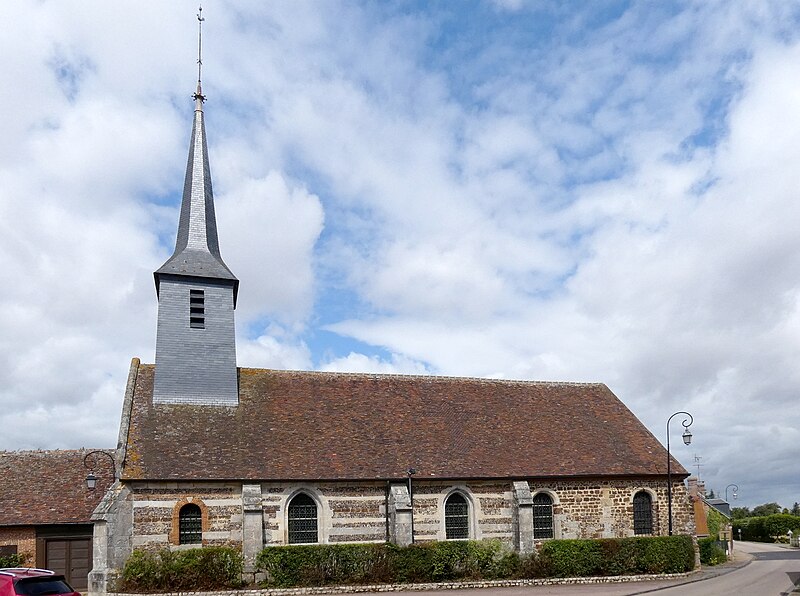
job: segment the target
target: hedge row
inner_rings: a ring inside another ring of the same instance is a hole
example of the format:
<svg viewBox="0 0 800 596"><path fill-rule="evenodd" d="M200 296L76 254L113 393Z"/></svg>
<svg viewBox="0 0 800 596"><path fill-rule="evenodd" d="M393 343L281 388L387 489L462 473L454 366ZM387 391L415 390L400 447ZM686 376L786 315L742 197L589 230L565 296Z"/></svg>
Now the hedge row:
<svg viewBox="0 0 800 596"><path fill-rule="evenodd" d="M241 587L243 563L241 553L236 549L225 547L207 547L175 551L164 549L156 552L135 550L126 563L116 587L116 591L134 593L185 591L199 591Z"/></svg>
<svg viewBox="0 0 800 596"><path fill-rule="evenodd" d="M694 569L695 557L692 538L688 536L671 536L666 537L644 537L617 539L583 540L557 540L545 542L538 556L549 563L550 572L548 576L563 577L573 577L670 573L682 573Z"/></svg>
<svg viewBox="0 0 800 596"><path fill-rule="evenodd" d="M790 529L794 533L800 532L800 517L788 514L775 514L768 516L744 518L733 521L733 533L735 540L740 538L739 530L741 529L741 539L744 540L766 542L774 542L779 537L785 537Z"/></svg>
<svg viewBox="0 0 800 596"><path fill-rule="evenodd" d="M0 556L0 568L8 568L19 567L23 565L26 559L25 555L21 554L10 554L5 556Z"/></svg>
<svg viewBox="0 0 800 596"><path fill-rule="evenodd" d="M591 540L555 540L544 542L540 552L523 557L503 547L499 541L430 542L401 547L389 544L319 545L304 545L265 548L257 558L257 568L267 574L266 587L300 587L330 585L397 583L419 583L445 581L625 575L686 572L694 568L694 550L691 538L686 536Z"/></svg>
<svg viewBox="0 0 800 596"><path fill-rule="evenodd" d="M305 545L266 548L257 556L256 568L267 573L267 585L274 587L310 586L340 584L412 583L466 579L489 579L501 577L509 573L508 565L516 565L514 553L502 549L499 542L460 541L456 542L434 542L402 547L389 544Z"/></svg>

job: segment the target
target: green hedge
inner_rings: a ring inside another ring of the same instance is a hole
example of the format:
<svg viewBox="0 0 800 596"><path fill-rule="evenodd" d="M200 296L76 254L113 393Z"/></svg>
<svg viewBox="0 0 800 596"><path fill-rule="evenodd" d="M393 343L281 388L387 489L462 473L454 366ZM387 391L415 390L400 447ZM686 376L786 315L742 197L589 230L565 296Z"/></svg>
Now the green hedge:
<svg viewBox="0 0 800 596"><path fill-rule="evenodd" d="M789 514L775 514L768 516L744 518L733 521L733 534L735 539L740 539L739 529L741 529L741 539L744 540L766 542L774 542L779 537L785 537L789 529L794 533L800 532L800 517Z"/></svg>
<svg viewBox="0 0 800 596"><path fill-rule="evenodd" d="M116 591L138 593L211 590L225 588L237 588L242 586L241 578L243 563L241 554L237 549L226 547L208 547L184 550L172 551L166 549L154 552L150 551L135 550L124 566Z"/></svg>
<svg viewBox="0 0 800 596"><path fill-rule="evenodd" d="M720 547L717 540L712 537L707 538L702 538L698 540L698 544L700 553L700 558L701 564L712 566L725 562L727 557L724 549Z"/></svg>
<svg viewBox="0 0 800 596"><path fill-rule="evenodd" d="M519 567L519 559L516 554L503 549L499 541L454 541L421 543L402 548L390 544L304 545L265 548L256 559L257 570L267 572L267 585L273 587L311 586L341 584L408 583L467 579L490 579L510 576Z"/></svg>
<svg viewBox="0 0 800 596"><path fill-rule="evenodd" d="M11 554L4 556L0 556L0 568L10 568L23 566L26 557L22 554Z"/></svg>
<svg viewBox="0 0 800 596"><path fill-rule="evenodd" d="M543 543L539 556L547 561L550 567L550 575L557 577L573 577L673 573L687 572L694 568L695 557L692 539L688 536L673 536L669 537L642 537L618 539L585 540L554 540Z"/></svg>
<svg viewBox="0 0 800 596"><path fill-rule="evenodd" d="M686 536L592 540L553 540L543 543L540 552L524 557L508 550L498 541L473 541L429 542L403 547L388 544L320 545L302 545L265 548L257 558L257 569L267 573L266 587L288 587L359 584L402 583L523 578L597 576L687 572L694 568L694 550L692 539Z"/></svg>

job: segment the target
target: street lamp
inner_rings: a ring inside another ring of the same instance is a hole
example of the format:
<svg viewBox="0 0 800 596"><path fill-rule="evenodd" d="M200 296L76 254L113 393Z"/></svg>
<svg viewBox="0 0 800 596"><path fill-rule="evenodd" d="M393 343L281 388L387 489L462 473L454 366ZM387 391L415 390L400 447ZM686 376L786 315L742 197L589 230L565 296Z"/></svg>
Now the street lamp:
<svg viewBox="0 0 800 596"><path fill-rule="evenodd" d="M94 475L94 467L97 463L97 456L102 455L109 458L111 461L114 472L114 479L116 479L116 463L114 457L106 451L102 450L94 450L85 454L83 461L84 467L90 470L86 478L87 486L89 490L94 490L97 483L97 476ZM94 454L93 466L88 463L88 458Z"/></svg>
<svg viewBox="0 0 800 596"><path fill-rule="evenodd" d="M680 411L671 415L668 419L666 424L667 436L667 471L668 505L668 532L671 536L673 532L672 517L672 494L671 471L670 437L669 430L669 424L673 417L682 414L689 417L681 422L685 430L682 434L682 438L685 445L690 445L692 438L692 434L688 428L693 422L693 416L687 412Z"/></svg>
<svg viewBox="0 0 800 596"><path fill-rule="evenodd" d="M733 487L733 498L736 499L738 495L737 492L739 488L738 485L734 484L729 484L725 489L725 501L728 502L728 489L732 487Z"/></svg>
<svg viewBox="0 0 800 596"><path fill-rule="evenodd" d="M407 470L408 483L408 487L411 509L411 541L412 545L415 541L414 530L414 514L413 499L412 480L412 476L418 472L415 468L412 467Z"/></svg>

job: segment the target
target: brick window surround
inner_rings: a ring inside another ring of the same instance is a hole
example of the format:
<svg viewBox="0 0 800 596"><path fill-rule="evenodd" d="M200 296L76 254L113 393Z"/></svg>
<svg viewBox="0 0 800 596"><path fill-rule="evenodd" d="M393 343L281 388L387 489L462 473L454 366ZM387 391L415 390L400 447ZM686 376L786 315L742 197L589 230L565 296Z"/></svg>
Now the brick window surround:
<svg viewBox="0 0 800 596"><path fill-rule="evenodd" d="M168 539L170 544L176 546L180 545L180 511L182 507L188 504L193 504L199 507L201 514L201 525L203 534L209 530L209 521L208 508L201 499L194 497L184 497L175 504L173 508L171 526ZM201 545L206 545L206 539L203 538Z"/></svg>

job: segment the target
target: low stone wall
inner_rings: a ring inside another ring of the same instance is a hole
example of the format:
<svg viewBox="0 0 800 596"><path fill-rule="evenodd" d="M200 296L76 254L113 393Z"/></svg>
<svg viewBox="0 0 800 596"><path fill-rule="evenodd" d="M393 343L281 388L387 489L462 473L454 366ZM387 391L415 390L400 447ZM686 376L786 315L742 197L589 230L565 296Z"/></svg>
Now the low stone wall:
<svg viewBox="0 0 800 596"><path fill-rule="evenodd" d="M648 581L684 579L698 572L692 571L687 573L671 574L595 577L504 580L405 584L352 585L296 588L227 590L210 592L180 592L159 594L159 596L295 596L376 592L425 591L456 589L570 585L608 584L613 583L632 583ZM114 593L107 596L142 596L137 594Z"/></svg>

